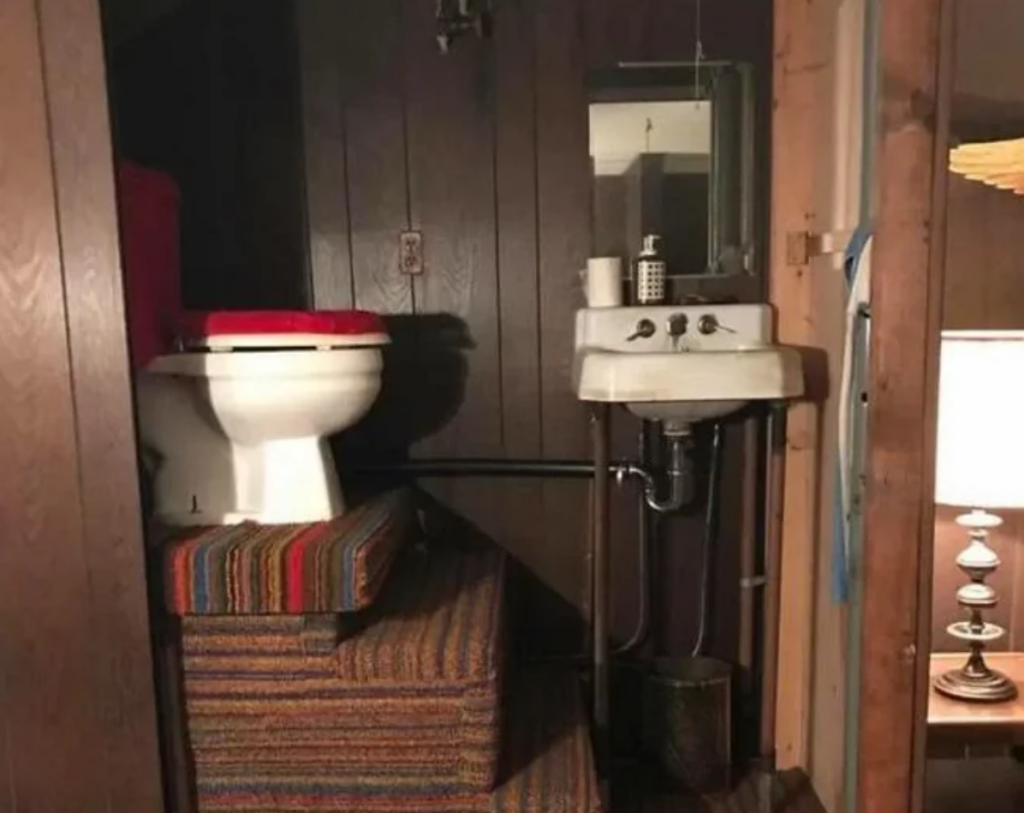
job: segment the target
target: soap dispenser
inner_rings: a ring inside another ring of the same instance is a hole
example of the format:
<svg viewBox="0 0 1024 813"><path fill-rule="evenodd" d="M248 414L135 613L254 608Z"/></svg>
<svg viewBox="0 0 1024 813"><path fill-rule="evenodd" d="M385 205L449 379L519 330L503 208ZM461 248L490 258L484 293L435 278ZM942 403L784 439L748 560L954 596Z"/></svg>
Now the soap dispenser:
<svg viewBox="0 0 1024 813"><path fill-rule="evenodd" d="M661 240L661 236L654 234L649 234L642 237L642 248L636 263L636 279L635 302L640 305L658 305L664 303L666 296L666 264L660 253L659 245Z"/></svg>

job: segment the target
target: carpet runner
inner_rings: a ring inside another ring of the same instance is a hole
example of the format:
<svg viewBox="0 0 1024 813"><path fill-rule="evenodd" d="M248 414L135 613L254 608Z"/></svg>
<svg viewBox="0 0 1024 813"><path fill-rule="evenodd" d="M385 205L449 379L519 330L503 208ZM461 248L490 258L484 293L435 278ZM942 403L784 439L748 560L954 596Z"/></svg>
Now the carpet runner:
<svg viewBox="0 0 1024 813"><path fill-rule="evenodd" d="M223 766L203 765L196 771L200 813L600 813L601 809L586 722L575 674L566 670L533 669L516 676L510 691L509 723L502 755L498 787L492 792L456 791L427 769L416 777L399 777L370 763L360 772L345 773L314 769L293 763L255 768L243 765Z"/></svg>
<svg viewBox="0 0 1024 813"><path fill-rule="evenodd" d="M377 771L396 786L422 783L428 775L438 793L488 792L496 781L501 717L501 679L504 659L503 606L505 555L496 548L461 550L453 546L413 546L396 563L383 594L358 620L362 627L339 642L341 628L331 617L245 616L186 616L181 619L180 647L189 744L198 779L236 771L245 776L306 776L348 783Z"/></svg>
<svg viewBox="0 0 1024 813"><path fill-rule="evenodd" d="M384 583L394 559L413 526L415 512L411 493L404 489L382 494L330 522L284 525L261 525L250 523L178 531L162 544L165 604L172 615L236 615L346 613L369 607Z"/></svg>
<svg viewBox="0 0 1024 813"><path fill-rule="evenodd" d="M506 556L499 548L416 539L410 495L397 491L329 523L312 526L236 526L181 532L163 550L166 607L175 624L161 667L168 678L167 708L181 720L172 724L172 749L191 770L174 787L180 813L600 813L586 720L575 673L533 669L506 679L504 603Z"/></svg>

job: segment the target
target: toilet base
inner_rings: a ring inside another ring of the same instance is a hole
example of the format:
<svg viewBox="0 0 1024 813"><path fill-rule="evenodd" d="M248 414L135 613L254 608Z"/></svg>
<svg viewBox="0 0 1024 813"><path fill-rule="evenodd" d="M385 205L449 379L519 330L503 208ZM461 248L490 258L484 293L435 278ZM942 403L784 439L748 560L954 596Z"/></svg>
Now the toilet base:
<svg viewBox="0 0 1024 813"><path fill-rule="evenodd" d="M231 449L229 455L218 456L223 465L208 465L213 456L193 456L194 465L183 465L186 461L180 457L165 468L158 469L155 482L155 516L160 523L174 527L187 527L236 524L251 522L262 524L304 524L328 521L345 513L345 504L327 439L306 437L270 441L258 446L238 446Z"/></svg>
<svg viewBox="0 0 1024 813"><path fill-rule="evenodd" d="M277 440L264 443L255 451L258 472L253 472L248 494L244 491L240 493L239 509L233 515L264 524L309 523L329 520L344 513L345 507L331 449L326 438L309 437Z"/></svg>

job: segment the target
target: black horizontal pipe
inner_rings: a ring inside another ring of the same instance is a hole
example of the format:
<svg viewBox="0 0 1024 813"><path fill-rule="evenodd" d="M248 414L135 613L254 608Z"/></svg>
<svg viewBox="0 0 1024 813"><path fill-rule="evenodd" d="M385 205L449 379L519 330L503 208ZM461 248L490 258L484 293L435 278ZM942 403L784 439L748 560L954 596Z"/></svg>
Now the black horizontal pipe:
<svg viewBox="0 0 1024 813"><path fill-rule="evenodd" d="M532 460L470 459L466 458L398 461L383 463L354 464L353 472L367 474L389 474L404 473L424 477L447 478L474 476L479 477L592 479L596 472L594 461L578 460ZM614 476L621 472L626 474L636 472L638 468L636 464L624 462L620 463L612 462L609 466L609 473Z"/></svg>

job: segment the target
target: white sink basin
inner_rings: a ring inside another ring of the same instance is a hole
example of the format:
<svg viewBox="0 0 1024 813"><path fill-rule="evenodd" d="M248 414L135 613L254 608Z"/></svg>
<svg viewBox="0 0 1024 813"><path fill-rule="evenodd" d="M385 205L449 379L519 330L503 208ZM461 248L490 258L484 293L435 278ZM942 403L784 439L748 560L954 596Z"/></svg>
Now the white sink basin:
<svg viewBox="0 0 1024 813"><path fill-rule="evenodd" d="M801 360L797 349L772 344L773 312L768 305L701 305L673 307L633 307L586 309L577 311L573 387L579 399L594 402L619 403L641 418L684 424L721 417L744 407L749 401L786 399L802 396L804 388Z"/></svg>

